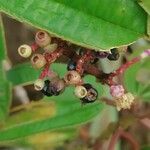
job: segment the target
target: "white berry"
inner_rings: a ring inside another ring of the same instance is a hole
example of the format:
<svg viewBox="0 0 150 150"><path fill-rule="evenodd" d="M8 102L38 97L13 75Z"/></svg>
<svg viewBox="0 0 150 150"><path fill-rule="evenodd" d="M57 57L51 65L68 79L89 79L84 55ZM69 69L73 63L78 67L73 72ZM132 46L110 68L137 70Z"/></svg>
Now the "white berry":
<svg viewBox="0 0 150 150"><path fill-rule="evenodd" d="M41 79L37 79L34 84L34 86L35 90L39 91L43 89L44 85L44 81Z"/></svg>
<svg viewBox="0 0 150 150"><path fill-rule="evenodd" d="M31 57L29 56L32 54L32 50L30 46L26 44L22 45L18 48L18 51L19 55L25 58Z"/></svg>
<svg viewBox="0 0 150 150"><path fill-rule="evenodd" d="M76 86L74 93L78 98L82 98L86 96L87 95L87 91L85 87L83 86Z"/></svg>

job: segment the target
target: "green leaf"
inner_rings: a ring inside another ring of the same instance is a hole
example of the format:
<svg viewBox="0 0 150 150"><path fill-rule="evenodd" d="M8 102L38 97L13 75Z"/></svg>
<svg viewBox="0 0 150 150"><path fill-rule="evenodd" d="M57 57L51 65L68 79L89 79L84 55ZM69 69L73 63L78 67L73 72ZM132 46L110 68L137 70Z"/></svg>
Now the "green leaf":
<svg viewBox="0 0 150 150"><path fill-rule="evenodd" d="M0 141L14 140L15 139L22 137L27 136L45 131L57 130L57 129L70 127L73 126L86 122L91 119L99 113L102 109L103 105L100 103L96 103L88 105L81 106L80 102L76 98L72 99L71 100L72 97L69 98L70 102L68 101L64 101L63 103L63 99L59 95L60 99L55 101L56 106L54 104L54 108L56 107L56 111L55 115L49 115L49 117L46 110L46 119L44 115L44 110L45 106L44 107L40 106L36 112L33 108L26 110L26 112L19 113L13 116L9 119L8 118L7 122L4 127L0 132ZM44 119L41 118L41 112L43 117L44 116ZM49 106L49 110L53 109ZM48 109L48 104L47 102L47 108L45 109ZM21 121L19 119L20 117Z"/></svg>
<svg viewBox="0 0 150 150"><path fill-rule="evenodd" d="M1 17L1 13L0 16L0 60L3 60L4 59L6 55L6 50L5 52L6 48L5 50L5 44L4 31Z"/></svg>
<svg viewBox="0 0 150 150"><path fill-rule="evenodd" d="M15 66L9 70L6 74L7 75L7 79L15 86L16 85L25 84L25 85L33 83L33 81L34 81L38 78L40 74L40 70L36 70L30 65L32 64L26 63L22 64L20 64Z"/></svg>
<svg viewBox="0 0 150 150"><path fill-rule="evenodd" d="M150 37L150 15L148 15L147 24L147 33Z"/></svg>
<svg viewBox="0 0 150 150"><path fill-rule="evenodd" d="M147 33L150 37L150 1L148 0L138 0L139 5L148 13L147 26Z"/></svg>
<svg viewBox="0 0 150 150"><path fill-rule="evenodd" d="M4 36L4 32L2 24L2 21L0 17L0 123L4 122L4 121L8 114L9 106L10 108L11 94L11 87L10 83L6 80L5 74L2 62L6 55L6 51L4 41L5 41Z"/></svg>
<svg viewBox="0 0 150 150"><path fill-rule="evenodd" d="M147 146L144 146L140 149L143 150L150 150L150 145L145 145Z"/></svg>
<svg viewBox="0 0 150 150"><path fill-rule="evenodd" d="M0 87L0 123L2 123L8 115L8 111L10 106L11 96L11 86L8 82L4 80L5 81L1 80Z"/></svg>
<svg viewBox="0 0 150 150"><path fill-rule="evenodd" d="M144 9L150 16L150 1L148 0L138 0L139 5L144 8Z"/></svg>
<svg viewBox="0 0 150 150"><path fill-rule="evenodd" d="M10 69L7 73L7 78L14 86L16 85L25 84L23 85L31 84L38 78L42 70L37 70L32 67L30 63L25 63L23 64L19 64ZM67 71L66 69L66 65L64 64L57 63L53 63L51 66L51 68L53 71L58 73L60 77L61 76L64 76Z"/></svg>
<svg viewBox="0 0 150 150"><path fill-rule="evenodd" d="M145 59L147 60L144 60L133 65L128 69L127 70L124 75L124 80L125 86L129 92L133 93L135 95L141 99L141 100L148 101L150 100L150 83L149 81L145 82L141 82L137 80L137 75L139 71L143 72L142 71L143 68L149 70L150 66L150 62L149 59Z"/></svg>
<svg viewBox="0 0 150 150"><path fill-rule="evenodd" d="M61 38L79 45L91 48L98 49L108 49L119 46L128 44L132 42L145 35L146 31L146 24L147 18L146 14L138 4L135 0L127 0L123 1L119 0L112 0L110 4L110 0L77 0L73 1L69 0L47 0L43 1L35 0L17 0L13 1L7 0L0 0L0 7L1 11L10 15L13 17L37 27L46 30L55 35Z"/></svg>
<svg viewBox="0 0 150 150"><path fill-rule="evenodd" d="M131 67L127 69L124 75L124 82L127 89L127 90L136 95L137 95L138 87L139 83L137 82L136 77L138 71L141 67L140 63L137 63L135 64Z"/></svg>
<svg viewBox="0 0 150 150"><path fill-rule="evenodd" d="M74 94L74 87L67 87L64 93L63 93L59 96L54 96L50 98L44 98L48 103L43 107L41 106L37 109L36 107L35 111L31 106L31 109L30 109L25 112L19 113L15 115L10 117L7 121L4 127L0 132L0 140L8 140L15 139L20 137L32 135L32 134L45 131L56 130L62 127L68 127L72 126L86 122L91 119L99 113L103 106L101 103L97 102L96 103L82 106L80 100L75 97ZM7 78L15 85L17 85L21 83L28 82L30 81L30 83L37 79L39 75L39 71L37 71L30 66L29 63L25 63L14 67L8 72L7 73ZM85 83L87 82L92 84L98 91L100 96L99 97L101 96L103 92L102 85L99 85L101 84L95 82L95 80L93 76L88 75L84 79ZM59 64L55 63L50 67L56 72L62 77L63 77L67 70L65 64ZM43 112L47 112L47 108L52 111L52 113L55 107L56 109L56 113L54 110L54 115L49 114L45 114L43 117ZM47 104L52 102L53 105L54 103L54 108L52 108ZM3 134L7 136L4 137ZM42 114L42 119L41 116L41 112Z"/></svg>

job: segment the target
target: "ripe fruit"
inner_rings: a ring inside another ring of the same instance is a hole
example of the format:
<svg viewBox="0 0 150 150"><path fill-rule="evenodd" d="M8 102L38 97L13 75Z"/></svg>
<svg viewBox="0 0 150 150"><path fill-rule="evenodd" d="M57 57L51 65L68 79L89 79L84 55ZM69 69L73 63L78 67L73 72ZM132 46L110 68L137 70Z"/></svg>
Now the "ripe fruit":
<svg viewBox="0 0 150 150"><path fill-rule="evenodd" d="M48 97L53 95L53 93L50 87L50 81L49 80L45 80L44 82L44 86L42 90L41 91L44 95L48 96Z"/></svg>
<svg viewBox="0 0 150 150"><path fill-rule="evenodd" d="M71 59L68 63L67 68L68 71L73 70L77 69L76 68L76 62L75 62L72 60Z"/></svg>
<svg viewBox="0 0 150 150"><path fill-rule="evenodd" d="M81 102L84 103L91 103L95 102L98 96L98 93L96 89L94 88L89 84L84 84L83 86L86 88L87 92L86 96L79 100L83 101Z"/></svg>
<svg viewBox="0 0 150 150"><path fill-rule="evenodd" d="M25 58L31 57L29 56L32 54L32 50L30 46L26 44L22 45L18 48L18 51L19 55Z"/></svg>
<svg viewBox="0 0 150 150"><path fill-rule="evenodd" d="M115 48L113 49L111 49L111 54L108 55L107 58L112 61L114 61L118 60L120 55L117 49Z"/></svg>

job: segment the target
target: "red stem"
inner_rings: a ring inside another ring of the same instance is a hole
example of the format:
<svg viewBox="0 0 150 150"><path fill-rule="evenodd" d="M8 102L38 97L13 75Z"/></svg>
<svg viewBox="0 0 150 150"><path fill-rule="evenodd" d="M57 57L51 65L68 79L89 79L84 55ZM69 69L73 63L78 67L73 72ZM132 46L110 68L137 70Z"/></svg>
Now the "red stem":
<svg viewBox="0 0 150 150"><path fill-rule="evenodd" d="M84 71L84 64L86 64L91 60L93 59L93 56L90 50L87 50L86 54L85 54L82 56L80 58L77 63L76 70L78 73L82 75Z"/></svg>
<svg viewBox="0 0 150 150"><path fill-rule="evenodd" d="M131 66L139 61L140 61L140 57L135 57L137 58L134 58L131 60L124 64L111 74L112 77L117 76L125 72L125 70L129 68Z"/></svg>
<svg viewBox="0 0 150 150"><path fill-rule="evenodd" d="M121 135L121 137L126 139L132 146L132 150L139 150L140 148L138 143L131 134L122 130Z"/></svg>
<svg viewBox="0 0 150 150"><path fill-rule="evenodd" d="M112 135L108 148L108 150L115 150L115 146L120 137L121 132L120 128Z"/></svg>
<svg viewBox="0 0 150 150"><path fill-rule="evenodd" d="M50 67L49 63L47 63L41 73L39 79L44 79L47 75L48 77L49 69L49 65Z"/></svg>
<svg viewBox="0 0 150 150"><path fill-rule="evenodd" d="M32 51L34 52L40 47L35 43L33 43L31 46Z"/></svg>
<svg viewBox="0 0 150 150"><path fill-rule="evenodd" d="M138 143L130 133L126 132L121 128L119 127L117 131L112 135L108 148L108 150L114 150L115 148L115 146L117 142L121 137L126 139L131 145L132 146L132 150L139 150L139 144Z"/></svg>

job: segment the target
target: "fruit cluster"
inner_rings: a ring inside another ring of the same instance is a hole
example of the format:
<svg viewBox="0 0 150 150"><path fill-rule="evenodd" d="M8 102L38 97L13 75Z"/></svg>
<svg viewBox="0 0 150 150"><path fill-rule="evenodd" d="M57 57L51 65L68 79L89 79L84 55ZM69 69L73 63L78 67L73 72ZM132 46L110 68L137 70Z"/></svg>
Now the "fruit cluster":
<svg viewBox="0 0 150 150"><path fill-rule="evenodd" d="M134 98L131 93L125 93L123 86L118 84L114 82L113 78L124 72L129 66L137 62L142 58L146 57L148 55L149 51L142 54L141 56L134 59L121 66L120 68L113 72L108 74L105 73L97 67L97 62L101 59L106 58L112 61L118 60L119 56L117 49L112 49L108 52L101 51L97 51L85 48L80 47L62 40L58 38L52 37L45 31L38 31L35 36L35 42L30 46L25 44L20 46L18 49L18 52L22 57L27 58L31 56L31 63L33 68L37 69L44 68L39 77L40 78L35 81L34 86L36 90L41 91L44 95L49 96L56 96L60 94L64 91L66 86L73 85L75 86L74 94L80 99L82 103L91 103L95 101L98 97L98 92L92 85L88 83L84 83L82 79L86 74L90 74L96 77L101 84L105 84L109 85L111 94L115 99L115 103L118 110L125 109L129 109L133 102ZM50 65L62 56L67 57L67 68L68 72L64 76L62 79L55 73L50 69ZM36 53L38 49L41 49L41 53Z"/></svg>

